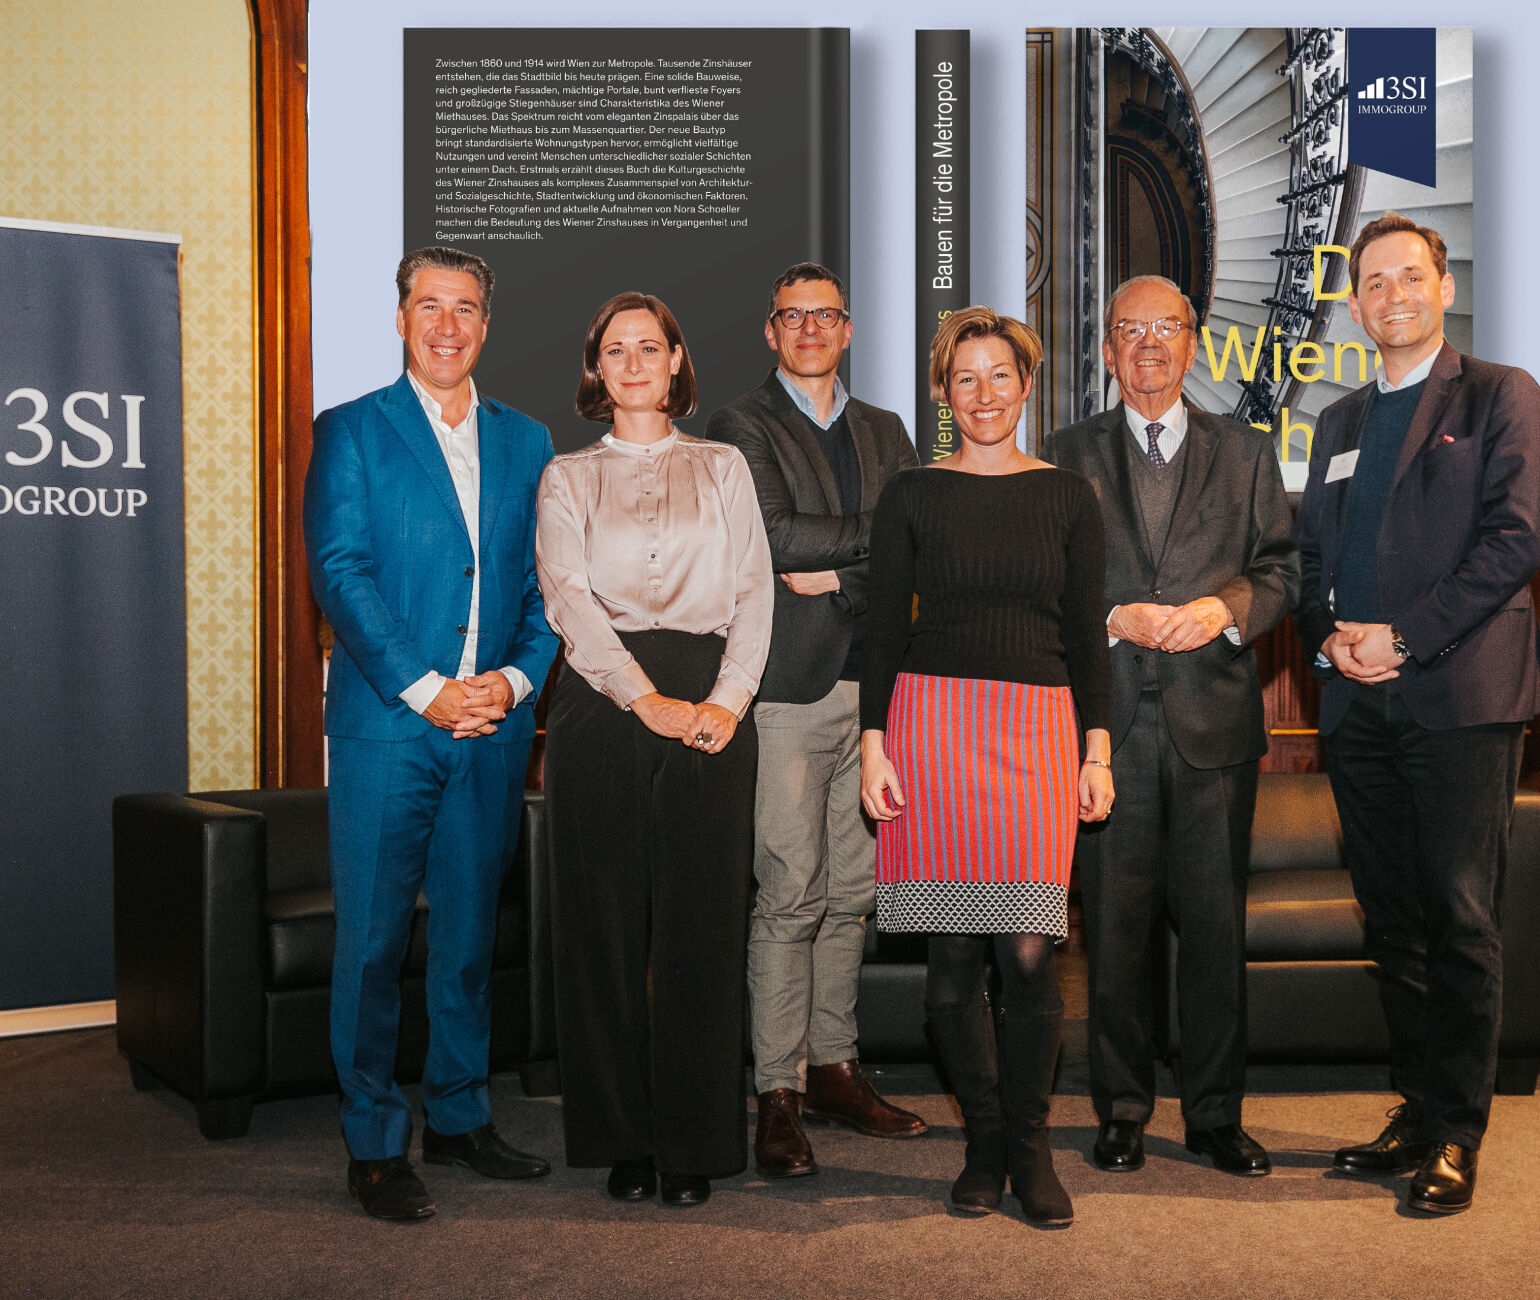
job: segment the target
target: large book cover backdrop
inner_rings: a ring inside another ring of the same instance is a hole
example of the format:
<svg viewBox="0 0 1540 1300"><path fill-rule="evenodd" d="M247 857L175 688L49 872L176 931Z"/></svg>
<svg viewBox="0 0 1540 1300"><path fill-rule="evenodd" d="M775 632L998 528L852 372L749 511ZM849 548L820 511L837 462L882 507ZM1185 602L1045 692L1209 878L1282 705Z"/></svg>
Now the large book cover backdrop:
<svg viewBox="0 0 1540 1300"><path fill-rule="evenodd" d="M1468 353L1472 345L1473 79L1470 29L1219 28L1046 28L1027 32L1027 319L1044 336L1045 356L1028 437L1087 417L1118 401L1100 351L1102 307L1116 286L1138 274L1163 274L1184 288L1199 313L1199 349L1183 394L1198 406L1272 431L1288 489L1302 491L1315 420L1324 408L1372 377L1376 348L1347 312L1347 247L1364 224L1393 209L1442 232L1458 292L1444 323L1450 343ZM1265 767L1295 771L1318 766L1317 693L1288 622L1259 645L1272 746Z"/></svg>
<svg viewBox="0 0 1540 1300"><path fill-rule="evenodd" d="M768 286L791 263L813 259L849 277L849 35L846 29L452 29L407 29L404 34L404 248L444 243L484 256L498 277L489 336L476 376L479 387L547 424L558 453L588 444L604 430L573 413L587 323L600 302L626 289L652 293L669 305L683 328L699 384L698 432L707 413L761 382L775 359L763 338Z"/></svg>

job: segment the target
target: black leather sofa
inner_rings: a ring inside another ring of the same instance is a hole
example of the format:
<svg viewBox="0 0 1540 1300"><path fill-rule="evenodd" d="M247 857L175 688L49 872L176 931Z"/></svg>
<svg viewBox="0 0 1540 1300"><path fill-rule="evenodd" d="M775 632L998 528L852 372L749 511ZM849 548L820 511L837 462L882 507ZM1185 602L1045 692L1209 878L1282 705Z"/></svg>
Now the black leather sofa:
<svg viewBox="0 0 1540 1300"><path fill-rule="evenodd" d="M183 795L122 795L113 807L117 1038L138 1088L168 1085L195 1104L200 1130L211 1139L245 1134L255 1100L336 1089L329 1047L329 982L335 931L328 868L326 790L276 789ZM500 900L492 986L492 1068L520 1068L526 1088L537 1093L557 1090L549 941L544 796L528 793L518 849ZM419 897L405 969L397 1077L408 1082L420 1078L427 1040L423 971L426 952L426 901Z"/></svg>
<svg viewBox="0 0 1540 1300"><path fill-rule="evenodd" d="M1388 1040L1372 964L1363 955L1363 917L1355 901L1343 853L1340 824L1325 774L1262 774L1253 831L1246 923L1249 1059L1254 1061L1345 1062L1388 1060ZM1516 803L1503 911L1505 958L1504 1001L1498 1080L1499 1092L1533 1094L1540 1060L1540 791L1522 790ZM869 930L859 1009L862 1056L871 1061L915 1061L928 1057L923 1010L925 942L921 935L879 935ZM1174 974L1178 936L1170 933L1153 977L1164 985L1160 1018L1166 1053L1180 1067Z"/></svg>
<svg viewBox="0 0 1540 1300"><path fill-rule="evenodd" d="M329 980L333 935L324 790L268 790L122 797L114 803L118 1040L138 1088L168 1085L196 1104L200 1129L211 1138L246 1133L255 1100L335 1089L328 1042ZM1264 774L1260 781L1247 909L1250 1060L1316 1062L1386 1060L1388 1047L1371 964L1363 958L1363 927L1343 859L1339 824L1325 775ZM501 900L493 981L492 1068L518 1068L525 1091L542 1096L558 1092L548 905L550 861L543 795L527 793L521 839ZM1533 1093L1540 1059L1540 791L1522 791L1516 807L1504 909L1505 981L1499 1091ZM926 939L917 935L881 935L869 927L860 991L861 1054L868 1062L914 1062L929 1058L923 1011ZM398 1078L418 1079L426 1046L423 982L426 904L420 899L404 976ZM1167 1051L1180 1066L1173 983L1176 935L1164 953Z"/></svg>

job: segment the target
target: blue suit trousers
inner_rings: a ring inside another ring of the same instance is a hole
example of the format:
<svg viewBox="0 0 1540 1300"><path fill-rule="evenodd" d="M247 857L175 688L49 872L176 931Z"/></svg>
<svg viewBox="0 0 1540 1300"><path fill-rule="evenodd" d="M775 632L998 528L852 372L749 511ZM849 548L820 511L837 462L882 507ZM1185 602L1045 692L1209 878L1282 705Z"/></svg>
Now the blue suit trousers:
<svg viewBox="0 0 1540 1300"><path fill-rule="evenodd" d="M342 1123L349 1151L355 1159L378 1159L406 1154L411 1136L411 1110L394 1077L400 1010L400 976L419 890L429 906L426 988L430 1035L421 1093L428 1123L437 1131L452 1136L491 1122L489 1091L490 1011L489 985L499 892L517 841L530 743L456 739L436 727L422 738L396 742L333 737L330 742L330 855L337 930L331 1005L331 1044L343 1094Z"/></svg>

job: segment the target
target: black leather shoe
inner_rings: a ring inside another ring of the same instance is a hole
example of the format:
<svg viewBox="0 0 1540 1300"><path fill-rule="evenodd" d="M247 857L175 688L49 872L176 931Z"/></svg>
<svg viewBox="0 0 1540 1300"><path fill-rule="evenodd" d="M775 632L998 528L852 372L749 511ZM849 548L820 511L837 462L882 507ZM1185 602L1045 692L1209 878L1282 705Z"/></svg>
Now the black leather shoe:
<svg viewBox="0 0 1540 1300"><path fill-rule="evenodd" d="M617 1161L608 1176L606 1186L608 1194L614 1199L631 1202L647 1199L653 1195L657 1186L657 1175L652 1157Z"/></svg>
<svg viewBox="0 0 1540 1300"><path fill-rule="evenodd" d="M1244 1131L1240 1124L1236 1123L1208 1129L1187 1129L1185 1145L1190 1152L1209 1156L1217 1169L1235 1174L1257 1176L1270 1174L1271 1164L1266 1151Z"/></svg>
<svg viewBox="0 0 1540 1300"><path fill-rule="evenodd" d="M663 1204L678 1207L685 1207L703 1204L708 1200L711 1194L710 1180L705 1176L689 1174L666 1174L661 1174L661 1199Z"/></svg>
<svg viewBox="0 0 1540 1300"><path fill-rule="evenodd" d="M1111 1172L1131 1172L1142 1168L1145 1162L1143 1142L1144 1125L1140 1122L1114 1119L1102 1122L1092 1152L1093 1161L1098 1168Z"/></svg>
<svg viewBox="0 0 1540 1300"><path fill-rule="evenodd" d="M436 1210L425 1188L405 1155L390 1158L370 1160L349 1159L347 1179L349 1192L370 1216L391 1221L419 1221L432 1217Z"/></svg>
<svg viewBox="0 0 1540 1300"><path fill-rule="evenodd" d="M1472 1202L1476 1179L1478 1151L1453 1142L1436 1143L1419 1166L1411 1181L1407 1203L1409 1209L1444 1215L1459 1213L1469 1208Z"/></svg>
<svg viewBox="0 0 1540 1300"><path fill-rule="evenodd" d="M1333 1167L1340 1172L1364 1176L1398 1175L1416 1169L1432 1151L1435 1144L1424 1136L1419 1122L1409 1114L1407 1105L1400 1105L1388 1112L1390 1122L1375 1140L1367 1143L1341 1148L1334 1154Z"/></svg>
<svg viewBox="0 0 1540 1300"><path fill-rule="evenodd" d="M425 1125L422 1138L423 1160L428 1163L442 1165L459 1165L487 1177L502 1179L532 1179L550 1174L551 1165L542 1158L517 1150L501 1139L493 1126L488 1124L459 1135L449 1136L440 1134Z"/></svg>

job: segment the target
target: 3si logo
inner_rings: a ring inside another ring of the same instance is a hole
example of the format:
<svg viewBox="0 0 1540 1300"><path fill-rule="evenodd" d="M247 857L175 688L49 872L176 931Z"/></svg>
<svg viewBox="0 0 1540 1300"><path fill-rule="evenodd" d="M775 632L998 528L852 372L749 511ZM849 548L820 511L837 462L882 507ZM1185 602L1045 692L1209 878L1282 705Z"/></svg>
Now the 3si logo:
<svg viewBox="0 0 1540 1300"><path fill-rule="evenodd" d="M83 402L95 407L103 421L110 415L109 393L104 392L77 391L68 395L62 405L62 418L66 426L86 441L73 444L66 438L58 439L59 461L65 467L92 469L103 466L115 453L114 437L106 429L87 420L78 408ZM19 386L4 399L6 407L21 401L30 402L32 409L30 416L15 425L18 432L31 435L37 445L24 450L10 449L4 452L4 462L17 468L40 464L53 453L56 440L53 432L43 422L49 411L49 400L39 389ZM124 457L120 467L127 469L145 469L142 457L140 419L144 395L119 395L124 411Z"/></svg>
<svg viewBox="0 0 1540 1300"><path fill-rule="evenodd" d="M1359 100L1422 101L1427 99L1426 75L1408 75L1404 76L1380 76L1356 93Z"/></svg>

